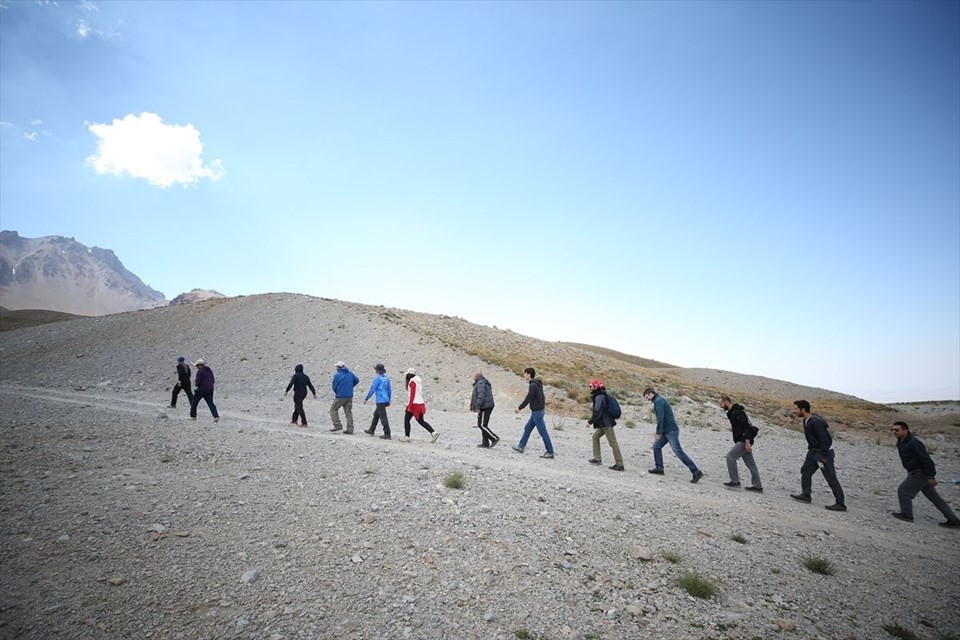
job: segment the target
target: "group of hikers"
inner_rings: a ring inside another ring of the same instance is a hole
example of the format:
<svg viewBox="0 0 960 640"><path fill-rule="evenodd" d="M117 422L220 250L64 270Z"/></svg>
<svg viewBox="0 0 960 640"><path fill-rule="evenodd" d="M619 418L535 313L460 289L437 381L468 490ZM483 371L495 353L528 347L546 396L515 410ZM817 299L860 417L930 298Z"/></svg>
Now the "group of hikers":
<svg viewBox="0 0 960 640"><path fill-rule="evenodd" d="M892 516L904 522L913 522L913 500L921 491L946 518L939 526L960 529L960 520L937 491L936 468L924 444L911 433L906 423L898 420L892 427L901 461L909 476L898 486L899 511L892 512ZM819 469L833 494L835 503L825 506L827 510L841 512L847 511L844 492L837 477L829 425L821 416L812 413L810 403L804 399L793 402L792 414L801 420L808 449L800 470L801 490L790 498L805 503L812 503L812 477ZM744 489L758 494L763 492L760 474L752 451L759 431L750 421L743 406L724 394L718 401L730 423L734 445L725 456L730 480L722 484L731 488L740 488L738 461L742 460L751 474L751 484ZM602 465L601 438L606 438L614 457L613 471L625 471L624 461L614 430L621 413L619 404L598 378L589 382L592 410L587 426L593 428L591 464ZM652 404L656 418L656 431L653 443L654 467L648 470L649 474L664 475L663 448L667 445L692 474L691 483L698 483L705 475L682 449L679 438L680 429L669 401L649 386L642 396ZM535 428L545 447L541 458L554 459L554 449L545 421L545 398L542 381L536 377L535 368L527 367L522 374L529 387L525 399L514 409L517 414L528 406L531 412L518 443L511 448L518 453L524 453ZM196 385L191 393L190 368L182 356L177 358L178 380L173 389L170 407L175 407L180 390L185 391L190 402L190 419L195 421L197 406L202 398L207 404L216 423L220 418L213 400L214 374L202 359L196 360ZM331 383L335 398L329 410L332 426L330 432L354 434L353 402L354 390L361 380L340 360ZM364 405L373 397L376 405L369 428L363 432L374 437L379 424L382 430L381 439L392 440L387 410L392 401L391 380L383 363L374 365L375 376L364 399ZM477 427L481 433L480 448L494 448L501 439L488 427L495 404L491 383L479 371L473 375L473 386L469 409L477 414ZM413 367L405 372L406 401L402 442L410 442L412 420L416 420L429 434L434 444L441 435L425 420L426 406L422 380ZM317 393L302 364L298 364L283 395L293 390L294 409L290 424L308 426L303 403L309 391L316 400ZM340 417L341 408L346 422L346 429Z"/></svg>

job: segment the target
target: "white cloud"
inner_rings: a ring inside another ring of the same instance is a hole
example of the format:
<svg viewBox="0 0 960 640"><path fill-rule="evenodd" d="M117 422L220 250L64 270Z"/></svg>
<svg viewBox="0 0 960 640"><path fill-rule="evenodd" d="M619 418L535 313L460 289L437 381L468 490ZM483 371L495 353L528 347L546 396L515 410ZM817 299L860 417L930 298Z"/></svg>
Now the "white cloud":
<svg viewBox="0 0 960 640"><path fill-rule="evenodd" d="M12 128L14 125L10 122L4 121L0 121L0 128Z"/></svg>
<svg viewBox="0 0 960 640"><path fill-rule="evenodd" d="M99 11L99 7L94 3L87 0L83 0L79 5L80 9L89 13L90 12Z"/></svg>
<svg viewBox="0 0 960 640"><path fill-rule="evenodd" d="M225 173L219 158L205 165L202 156L203 148L199 131L191 125L166 125L158 114L144 112L139 115L129 114L122 119L114 119L112 124L87 124L87 128L99 138L97 152L85 160L100 174L120 175L124 173L134 177L146 179L152 185L165 188L177 183L194 186L202 177L218 181Z"/></svg>
<svg viewBox="0 0 960 640"><path fill-rule="evenodd" d="M86 38L93 32L86 20L81 19L77 21L77 27L76 31L78 35L82 38Z"/></svg>
<svg viewBox="0 0 960 640"><path fill-rule="evenodd" d="M31 123L33 126L37 126L41 124L42 124L42 120L38 119L35 119L31 121Z"/></svg>
<svg viewBox="0 0 960 640"><path fill-rule="evenodd" d="M34 131L30 131L32 132L25 132L24 135L25 139L26 139L32 142L37 142L38 132Z"/></svg>

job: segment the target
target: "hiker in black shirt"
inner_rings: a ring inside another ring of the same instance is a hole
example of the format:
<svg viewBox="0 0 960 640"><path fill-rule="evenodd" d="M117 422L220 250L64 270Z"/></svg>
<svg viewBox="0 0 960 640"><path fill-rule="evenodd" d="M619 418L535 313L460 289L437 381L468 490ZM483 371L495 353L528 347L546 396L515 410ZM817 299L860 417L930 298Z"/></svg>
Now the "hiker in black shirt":
<svg viewBox="0 0 960 640"><path fill-rule="evenodd" d="M185 357L181 356L177 358L176 372L177 370L178 382L173 386L170 408L175 408L178 396L181 390L185 392L189 402L192 406L193 400L193 394L191 388L191 370L189 365L185 361Z"/></svg>
<svg viewBox="0 0 960 640"><path fill-rule="evenodd" d="M826 421L819 416L810 413L811 405L807 400L794 401L793 415L802 418L805 437L808 444L808 451L801 469L801 494L790 494L793 499L807 503L811 503L812 476L819 468L835 496L835 504L825 506L827 510L843 512L847 510L843 491L836 474L834 463L834 452L832 448L832 438L829 433Z"/></svg>

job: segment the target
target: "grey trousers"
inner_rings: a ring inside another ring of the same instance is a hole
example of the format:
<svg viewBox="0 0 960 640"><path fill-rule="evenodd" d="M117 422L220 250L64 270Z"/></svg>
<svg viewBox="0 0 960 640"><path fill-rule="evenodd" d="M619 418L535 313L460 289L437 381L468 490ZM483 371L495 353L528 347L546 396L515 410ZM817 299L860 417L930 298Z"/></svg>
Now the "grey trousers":
<svg viewBox="0 0 960 640"><path fill-rule="evenodd" d="M762 488L760 476L758 469L753 456L752 452L746 452L744 441L738 441L729 451L726 455L726 462L731 482L740 482L737 460L741 458L751 474L751 482L753 487Z"/></svg>
<svg viewBox="0 0 960 640"><path fill-rule="evenodd" d="M347 423L346 431L353 432L354 424L352 410L353 398L336 398L330 409L330 416L335 428L342 429L342 424L339 415L339 408L343 407Z"/></svg>
<svg viewBox="0 0 960 640"><path fill-rule="evenodd" d="M929 477L922 471L912 471L899 486L897 492L900 505L900 512L907 516L913 517L913 507L912 502L918 493L922 492L945 517L948 521L955 522L959 519L939 494L934 487L929 484Z"/></svg>

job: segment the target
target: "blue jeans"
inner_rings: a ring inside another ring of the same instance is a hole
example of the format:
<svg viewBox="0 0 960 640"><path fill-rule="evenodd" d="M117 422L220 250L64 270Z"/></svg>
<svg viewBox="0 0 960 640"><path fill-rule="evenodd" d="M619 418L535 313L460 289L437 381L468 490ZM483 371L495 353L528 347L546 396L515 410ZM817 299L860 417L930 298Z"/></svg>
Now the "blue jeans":
<svg viewBox="0 0 960 640"><path fill-rule="evenodd" d="M653 446L655 465L658 470L663 470L664 466L662 453L662 449L669 443L673 452L683 464L687 466L691 473L695 474L699 471L695 463L683 451L679 441L679 430L675 430L659 435Z"/></svg>
<svg viewBox="0 0 960 640"><path fill-rule="evenodd" d="M532 411L529 419L525 425L523 435L518 445L522 449L526 448L527 443L534 427L536 428L544 443L545 447L547 453L553 454L553 446L544 420L545 410Z"/></svg>

